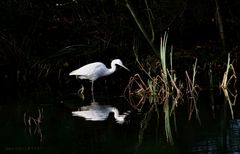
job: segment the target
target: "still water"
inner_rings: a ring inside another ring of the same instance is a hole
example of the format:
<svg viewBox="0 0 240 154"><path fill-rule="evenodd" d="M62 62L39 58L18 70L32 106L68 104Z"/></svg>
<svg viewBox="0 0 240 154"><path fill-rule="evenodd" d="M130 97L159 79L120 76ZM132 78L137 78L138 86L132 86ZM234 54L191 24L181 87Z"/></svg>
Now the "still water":
<svg viewBox="0 0 240 154"><path fill-rule="evenodd" d="M190 122L183 118L178 118L178 131L174 135L174 140L175 144L172 146L166 143L165 139L164 128L162 121L156 126L157 120L154 114L145 128L141 127L143 123L144 112L140 113L132 110L125 98L121 97L112 97L108 96L102 97L96 97L94 103L88 100L84 101L77 97L65 99L59 99L46 96L39 96L36 98L23 98L9 104L0 106L0 153L77 153L92 154L99 153L122 154L130 154L139 153L139 154L160 153L240 153L240 120L236 119L227 121L224 127L221 125L221 121L205 120L210 118L208 117L203 118L203 125L199 126L195 119Z"/></svg>

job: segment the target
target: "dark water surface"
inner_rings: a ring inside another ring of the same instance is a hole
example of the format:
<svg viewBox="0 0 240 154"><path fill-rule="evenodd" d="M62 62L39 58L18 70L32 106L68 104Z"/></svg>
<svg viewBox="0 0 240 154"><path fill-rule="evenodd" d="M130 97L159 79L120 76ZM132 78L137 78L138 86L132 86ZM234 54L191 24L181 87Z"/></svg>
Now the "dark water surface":
<svg viewBox="0 0 240 154"><path fill-rule="evenodd" d="M174 133L174 140L175 144L172 146L166 143L165 138L163 123L160 122L160 127L156 130L156 119L150 120L148 125L144 130L141 126L143 117L143 113L138 113L132 110L125 99L120 97L106 97L100 98L95 98L98 105L96 109L109 107L119 110L119 114L125 114L126 116L123 123L119 123L114 117L113 112L108 114L107 118L95 121L91 119L72 115L72 111L84 110L88 110L91 105L91 101L83 101L79 98L75 98L66 100L61 100L49 97L29 98L25 98L21 100L17 100L9 105L0 105L0 153L76 153L93 154L97 153L124 154L131 154L137 153L141 154L158 153L240 153L240 119L227 121L225 127L221 126L219 122L203 120L203 125L201 126L194 122L188 122L181 125L181 117L178 123L179 126L178 133ZM94 104L94 108L90 108L95 110L96 106ZM198 121L194 119L192 121Z"/></svg>

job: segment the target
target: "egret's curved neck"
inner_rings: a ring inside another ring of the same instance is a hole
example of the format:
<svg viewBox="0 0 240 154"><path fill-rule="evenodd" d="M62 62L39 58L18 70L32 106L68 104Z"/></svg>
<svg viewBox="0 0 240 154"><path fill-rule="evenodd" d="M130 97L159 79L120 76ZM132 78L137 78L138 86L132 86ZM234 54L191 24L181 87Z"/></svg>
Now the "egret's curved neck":
<svg viewBox="0 0 240 154"><path fill-rule="evenodd" d="M115 63L111 63L111 67L112 68L108 69L108 73L109 75L115 72L116 70L116 64Z"/></svg>
<svg viewBox="0 0 240 154"><path fill-rule="evenodd" d="M119 115L119 113L118 109L114 108L112 108L112 112L114 113L114 118L119 122L123 122L125 117L124 115Z"/></svg>
<svg viewBox="0 0 240 154"><path fill-rule="evenodd" d="M118 118L119 116L119 112L116 108L112 108L112 112L114 113L114 118Z"/></svg>

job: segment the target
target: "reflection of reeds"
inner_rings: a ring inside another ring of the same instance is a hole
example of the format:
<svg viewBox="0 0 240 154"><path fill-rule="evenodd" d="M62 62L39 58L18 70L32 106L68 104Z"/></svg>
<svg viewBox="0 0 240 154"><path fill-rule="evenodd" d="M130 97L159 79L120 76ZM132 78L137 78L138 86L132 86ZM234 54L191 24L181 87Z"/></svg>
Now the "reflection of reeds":
<svg viewBox="0 0 240 154"><path fill-rule="evenodd" d="M80 89L79 89L77 93L82 100L84 101L85 98L84 93L84 86L82 84Z"/></svg>
<svg viewBox="0 0 240 154"><path fill-rule="evenodd" d="M38 115L39 116L35 117L28 115L27 114L25 111L24 116L24 123L27 129L28 129L28 132L31 136L32 134L32 129L34 126L35 124L34 135L37 133L40 137L40 141L41 143L43 139L42 137L42 133L40 125L42 121L43 117L43 109L38 109Z"/></svg>
<svg viewBox="0 0 240 154"><path fill-rule="evenodd" d="M142 144L144 133L145 131L148 126L150 120L154 111L155 107L155 105L151 105L151 108L147 111L149 112L144 113L144 116L140 124L140 128L138 136L138 142L137 147Z"/></svg>
<svg viewBox="0 0 240 154"><path fill-rule="evenodd" d="M210 98L212 113L213 119L215 119L215 106L214 97L213 78L212 69L212 65L210 62L209 67L209 73L208 71L209 78L209 82L210 94Z"/></svg>
<svg viewBox="0 0 240 154"><path fill-rule="evenodd" d="M192 114L195 110L196 118L197 118L200 125L201 125L201 121L199 115L198 109L197 106L197 102L199 90L199 86L197 85L195 81L196 73L197 60L196 58L195 63L193 66L193 70L192 79L190 79L190 78L187 71L185 72L186 74L186 79L187 87L186 91L187 97L189 104L189 120L191 119L192 115Z"/></svg>
<svg viewBox="0 0 240 154"><path fill-rule="evenodd" d="M222 82L220 86L220 87L222 90L224 94L225 98L226 101L228 102L231 113L232 119L234 119L234 115L232 106L234 106L236 101L237 95L237 89L235 88L236 80L237 79L236 74L234 68L232 64L230 64L230 53L228 53L228 58L227 67L225 72L223 76ZM233 92L229 89L229 85L230 85L232 80L234 80L233 87L234 92ZM232 73L230 77L229 76L229 72L230 70ZM227 78L229 77L229 79Z"/></svg>

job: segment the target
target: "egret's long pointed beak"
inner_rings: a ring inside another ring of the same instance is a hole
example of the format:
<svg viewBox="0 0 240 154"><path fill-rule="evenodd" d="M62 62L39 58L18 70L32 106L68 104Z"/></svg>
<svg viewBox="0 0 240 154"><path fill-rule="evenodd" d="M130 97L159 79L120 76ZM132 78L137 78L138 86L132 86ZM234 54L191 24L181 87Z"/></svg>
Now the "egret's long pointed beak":
<svg viewBox="0 0 240 154"><path fill-rule="evenodd" d="M123 65L119 65L122 67L129 71L130 71L128 68Z"/></svg>

